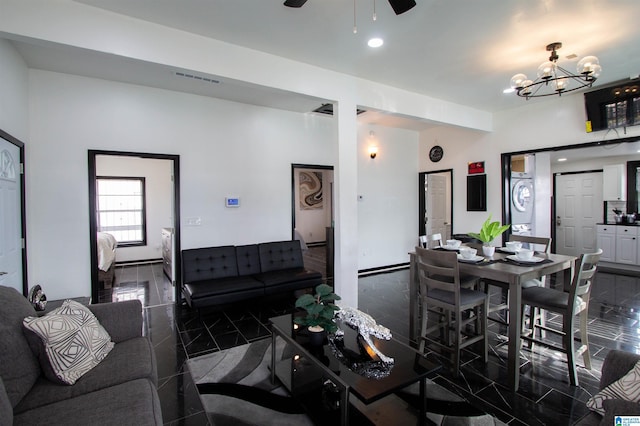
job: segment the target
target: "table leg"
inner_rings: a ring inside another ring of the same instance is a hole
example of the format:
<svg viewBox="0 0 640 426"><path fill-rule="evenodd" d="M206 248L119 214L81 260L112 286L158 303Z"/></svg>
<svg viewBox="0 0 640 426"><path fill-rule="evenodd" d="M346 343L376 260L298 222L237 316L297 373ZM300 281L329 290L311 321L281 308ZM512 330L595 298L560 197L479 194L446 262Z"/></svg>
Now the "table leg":
<svg viewBox="0 0 640 426"><path fill-rule="evenodd" d="M409 333L410 341L417 344L420 334L419 325L420 325L418 304L419 304L418 290L419 288L419 280L416 262L418 261L415 253L410 253L410 267L409 288L410 292L409 295L410 299L409 306Z"/></svg>
<svg viewBox="0 0 640 426"><path fill-rule="evenodd" d="M271 355L271 384L275 384L276 370L276 333L272 331Z"/></svg>
<svg viewBox="0 0 640 426"><path fill-rule="evenodd" d="M521 303L522 297L519 277L515 277L510 283L509 300L509 321L508 332L509 336L508 347L508 387L514 392L518 390L519 384L519 366L520 362L521 332Z"/></svg>
<svg viewBox="0 0 640 426"><path fill-rule="evenodd" d="M345 426L349 424L349 387L345 387L342 392L341 403L341 425Z"/></svg>
<svg viewBox="0 0 640 426"><path fill-rule="evenodd" d="M420 388L420 409L418 425L422 426L426 424L426 414L427 410L426 403L426 379L424 378L420 380L419 390Z"/></svg>

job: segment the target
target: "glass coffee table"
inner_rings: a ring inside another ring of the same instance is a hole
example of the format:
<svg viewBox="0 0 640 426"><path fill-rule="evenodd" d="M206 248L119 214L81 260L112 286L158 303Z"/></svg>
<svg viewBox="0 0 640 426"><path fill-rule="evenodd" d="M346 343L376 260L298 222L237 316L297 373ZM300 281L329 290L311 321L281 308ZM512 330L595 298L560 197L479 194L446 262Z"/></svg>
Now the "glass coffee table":
<svg viewBox="0 0 640 426"><path fill-rule="evenodd" d="M361 345L354 344L357 340L357 332L344 325L340 327L345 331L344 340L337 341L340 345L333 345L325 338L323 345L310 345L307 329L294 325L292 314L269 318L272 332L272 346L271 379L273 383L277 377L291 394L305 409L312 419L321 423L346 425L359 415L358 410L350 414L350 406L359 406L371 404L415 383L419 383L420 410L417 424L424 424L426 419L426 378L442 366L435 360L424 357L411 347L397 340L383 340L372 338L376 347L384 354L395 359L393 363L387 368L373 356L370 362L355 362L355 352L365 353ZM276 342L279 337L291 346L278 360L276 356ZM355 396L360 402L354 401L351 395Z"/></svg>

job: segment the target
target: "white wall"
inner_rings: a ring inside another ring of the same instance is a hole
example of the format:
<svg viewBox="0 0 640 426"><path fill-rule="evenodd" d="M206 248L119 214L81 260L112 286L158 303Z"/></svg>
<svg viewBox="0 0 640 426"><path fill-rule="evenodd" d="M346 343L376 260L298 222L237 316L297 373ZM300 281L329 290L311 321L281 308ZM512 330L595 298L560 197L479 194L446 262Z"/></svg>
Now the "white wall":
<svg viewBox="0 0 640 426"><path fill-rule="evenodd" d="M28 87L27 68L23 59L8 41L0 39L0 81L0 129L25 143L28 137Z"/></svg>
<svg viewBox="0 0 640 426"><path fill-rule="evenodd" d="M544 100L523 101L523 107L502 111L494 114L494 132L488 133L450 127L440 127L420 132L419 170L424 171L454 168L454 233L464 233L478 229L489 214L500 221L502 209L500 154L552 147L587 143L624 137L640 136L640 126L626 128L626 134L617 134L613 132L600 132L586 133L585 126L584 98L582 92ZM466 187L467 165L469 161L485 161L485 168L487 172L487 212L466 212ZM428 150L435 145L441 145L446 153L439 163L432 163L428 158Z"/></svg>
<svg viewBox="0 0 640 426"><path fill-rule="evenodd" d="M96 160L96 176L145 177L146 221L146 245L142 246L120 247L116 248L116 262L122 262L158 259L162 258L162 252L161 229L165 227L173 227L173 184L172 180L173 162L169 160L103 155L97 155Z"/></svg>
<svg viewBox="0 0 640 426"><path fill-rule="evenodd" d="M408 262L408 253L414 249L418 236L418 172L417 149L419 137L418 132L370 125L360 125L358 135L358 214L359 270ZM369 145L377 145L378 153L375 159L371 159L368 151Z"/></svg>
<svg viewBox="0 0 640 426"><path fill-rule="evenodd" d="M29 281L46 283L48 298L57 298L90 294L90 274L87 169L87 149L180 154L181 189L182 249L227 244L240 244L291 239L291 163L334 165L335 126L332 117L299 114L185 94L37 70L30 70L30 111L31 127L28 186L29 192ZM225 208L224 200L228 195L241 197L241 207L236 209ZM201 226L187 226L186 221L194 217L201 218Z"/></svg>

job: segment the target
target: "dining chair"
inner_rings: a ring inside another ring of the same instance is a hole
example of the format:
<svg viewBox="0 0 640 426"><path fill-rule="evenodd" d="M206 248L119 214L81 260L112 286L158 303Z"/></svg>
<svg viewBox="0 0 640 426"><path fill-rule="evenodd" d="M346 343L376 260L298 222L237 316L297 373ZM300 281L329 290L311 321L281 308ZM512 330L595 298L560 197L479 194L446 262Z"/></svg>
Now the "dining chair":
<svg viewBox="0 0 640 426"><path fill-rule="evenodd" d="M483 280L485 292L489 294L490 286L495 286L501 289L500 303L490 304L489 313L500 311L504 311L504 318L498 318L492 317L488 318L508 326L508 313L509 283L493 280ZM510 234L509 241L518 241L523 243L523 246L546 254L550 253L551 243L552 239L547 237L526 236ZM538 279L533 279L522 282L520 287L525 288L536 286L544 286L545 282L545 276ZM544 323L544 315L538 311L534 311L534 315L541 317Z"/></svg>
<svg viewBox="0 0 640 426"><path fill-rule="evenodd" d="M419 247L426 248L428 248L428 239L427 235L420 235L419 238Z"/></svg>
<svg viewBox="0 0 640 426"><path fill-rule="evenodd" d="M442 241L442 235L439 233L434 233L429 236L429 238L432 243L431 242L430 247L433 247L434 245L433 242L435 242L438 244L434 246L436 247L441 247L443 246Z"/></svg>
<svg viewBox="0 0 640 426"><path fill-rule="evenodd" d="M591 361L588 343L588 333L587 326L589 301L592 281L602 252L601 248L597 252L582 254L576 262L576 271L569 292L540 286L530 287L522 290L521 310L524 311L525 306L536 307L562 316L562 329L552 327L551 324L543 325L537 320L531 319L530 324L531 331L530 335L523 335L522 339L535 344L540 344L558 351L564 352L567 356L570 384L578 387L578 381L575 358L581 354L586 368L591 370ZM547 340L536 339L534 332L536 328L541 328L548 332L562 336L562 349ZM576 349L574 335L576 323L576 317L579 317L580 347Z"/></svg>
<svg viewBox="0 0 640 426"><path fill-rule="evenodd" d="M464 283L460 277L458 260L455 252L432 250L416 247L417 264L419 277L419 291L421 307L421 336L418 350L423 354L426 343L434 344L444 351L451 352L452 359L453 374L456 378L459 374L461 350L478 342L482 342L481 357L486 364L488 355L487 320L488 297L484 292L462 287ZM429 312L437 317L436 324L429 326ZM435 313L429 310L430 306L439 309ZM472 311L474 315L465 317L464 313ZM438 332L438 337L434 336Z"/></svg>

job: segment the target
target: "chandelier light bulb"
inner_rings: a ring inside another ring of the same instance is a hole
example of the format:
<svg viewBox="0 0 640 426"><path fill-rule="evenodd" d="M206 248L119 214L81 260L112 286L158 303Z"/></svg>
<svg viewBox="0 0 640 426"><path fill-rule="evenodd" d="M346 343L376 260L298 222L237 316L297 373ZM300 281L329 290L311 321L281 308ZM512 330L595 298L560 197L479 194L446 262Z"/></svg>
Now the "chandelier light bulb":
<svg viewBox="0 0 640 426"><path fill-rule="evenodd" d="M513 76L511 79L510 85L512 88L517 90L523 88L524 86L523 82L527 80L527 76L524 74L520 73Z"/></svg>
<svg viewBox="0 0 640 426"><path fill-rule="evenodd" d="M560 78L555 81L555 90L560 93L561 92L565 91L569 86L569 79L567 78Z"/></svg>
<svg viewBox="0 0 640 426"><path fill-rule="evenodd" d="M552 78L555 72L555 68L556 66L554 62L548 61L543 63L538 67L538 69L537 74L539 78L546 80Z"/></svg>

